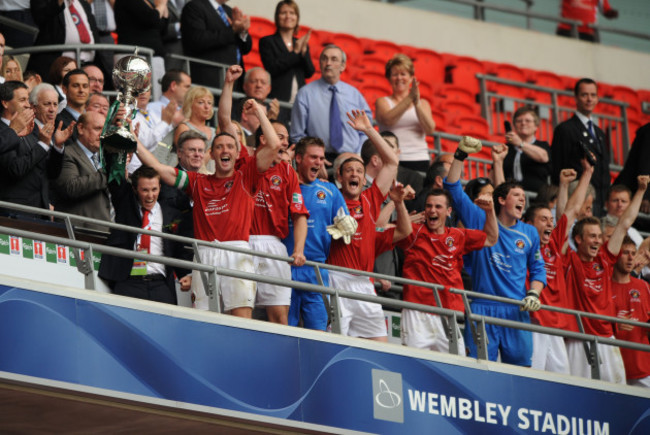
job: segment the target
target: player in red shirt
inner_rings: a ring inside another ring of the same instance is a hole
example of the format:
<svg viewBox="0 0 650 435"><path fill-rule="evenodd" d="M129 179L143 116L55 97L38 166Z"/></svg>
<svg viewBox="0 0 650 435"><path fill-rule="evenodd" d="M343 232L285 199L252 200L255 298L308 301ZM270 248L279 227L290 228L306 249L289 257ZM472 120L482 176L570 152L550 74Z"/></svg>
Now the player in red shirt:
<svg viewBox="0 0 650 435"><path fill-rule="evenodd" d="M612 289L617 317L628 319L647 324L650 320L650 287L647 282L630 276L635 266L635 257L637 253L636 244L627 236L623 242L620 256L614 267L612 279ZM650 353L621 347L620 349L623 359L628 384L650 388ZM649 337L650 329L638 326L617 324L616 338L643 344L650 345Z"/></svg>
<svg viewBox="0 0 650 435"><path fill-rule="evenodd" d="M308 212L304 204L296 172L288 163L279 160L259 178L249 242L252 249L263 252L288 257L288 252L282 241L289 233L289 218L293 219L294 235L293 265L300 266L305 263L304 246L307 233L307 222ZM265 307L269 321L288 325L288 315L292 288L258 282L255 307ZM232 95L234 84L244 72L240 65L232 65L227 71L219 103L218 119L220 129L237 135L231 120ZM254 260L255 270L260 274L291 280L291 267L287 262L256 256ZM280 156L286 153L289 143L289 135L285 125L277 121L270 121L281 143ZM260 127L255 133L256 154L267 145L267 139ZM249 156L238 160L237 167L256 157Z"/></svg>
<svg viewBox="0 0 650 435"><path fill-rule="evenodd" d="M568 236L571 225L584 202L594 169L584 158L582 162L583 172L577 187L571 197L567 200L569 184L576 178L576 171L572 169L563 169L559 175L560 182L557 203L557 213L560 217L554 229L552 211L544 204L534 204L529 207L523 217L523 221L532 225L537 229L540 239L540 251L544 260L547 279L547 285L541 293L540 302L545 305L568 308L567 291L565 279L565 257L568 247ZM533 346L532 367L537 369L569 374L570 370L567 352L563 337L533 332ZM543 326L567 330L572 319L563 314L542 309L531 314L531 322Z"/></svg>
<svg viewBox="0 0 650 435"><path fill-rule="evenodd" d="M434 189L427 194L425 205L425 223L413 225L413 232L398 244L404 251L403 277L446 286L445 290L439 292L442 307L463 312L464 306L461 295L448 292L448 288L463 288L461 273L463 266L463 255L486 246L493 246L498 238L498 226L491 195L482 195L474 202L486 212L486 220L483 231L445 226L445 221L451 214L452 198L446 190ZM409 346L445 352L449 352L449 342L440 316L409 309L403 309L401 321L402 344ZM436 306L433 289L406 284L404 288L404 301ZM465 355L465 348L463 336L459 333L458 351L460 355Z"/></svg>
<svg viewBox="0 0 650 435"><path fill-rule="evenodd" d="M392 248L392 244L404 239L412 230L408 214L403 201L406 192L402 185L395 185L398 162L398 157L385 140L373 127L365 112L357 109L348 114L350 124L354 129L367 135L377 149L384 165L375 178L371 187L363 191L365 180L365 168L361 159L356 156L348 158L340 165L337 177L350 214L359 224L348 245L341 239L333 240L327 262L334 265L370 272L372 271L376 256ZM387 341L387 332L382 308L380 304L341 298L341 334L372 339L380 341ZM336 271L330 271L330 286L344 290L365 294L375 295L374 288L368 277L354 275ZM391 229L377 228L376 223L383 202L392 187L391 198L396 203L397 219L396 227Z"/></svg>
<svg viewBox="0 0 650 435"><path fill-rule="evenodd" d="M256 155L236 169L235 164L238 154L236 139L230 133L218 133L212 142L211 156L215 161L215 173L210 175L187 172L162 164L139 143L137 153L144 164L154 167L159 173L162 181L185 191L194 202L193 211L195 238L206 241L214 241L242 248L250 248L248 241L253 215L254 203L260 174L268 170L277 158L281 143L272 125L266 117L264 108L251 99L246 102L244 110L251 116L256 116L260 121L267 143ZM220 292L224 305L224 311L237 316L251 318L255 297L256 287L253 281L220 276ZM201 262L230 269L254 273L252 256L200 245L199 254ZM208 309L211 305L198 272L193 271L192 287L195 308ZM219 297L218 293L212 297Z"/></svg>
<svg viewBox="0 0 650 435"><path fill-rule="evenodd" d="M630 205L618 222L608 242L603 246L600 222L597 218L590 217L580 220L575 226L572 233L578 252L568 251L567 258L566 283L569 294L569 308L592 313L614 317L616 314L612 300L612 291L611 287L612 269L620 252L621 246L628 229L636 219L650 176L638 176L638 189ZM606 345L598 345L601 380L617 383L625 383L625 373L619 348ZM567 349L572 375L591 378L591 367L586 357L582 340L566 339ZM614 329L610 322L603 320L583 318L584 333L605 337L614 337Z"/></svg>

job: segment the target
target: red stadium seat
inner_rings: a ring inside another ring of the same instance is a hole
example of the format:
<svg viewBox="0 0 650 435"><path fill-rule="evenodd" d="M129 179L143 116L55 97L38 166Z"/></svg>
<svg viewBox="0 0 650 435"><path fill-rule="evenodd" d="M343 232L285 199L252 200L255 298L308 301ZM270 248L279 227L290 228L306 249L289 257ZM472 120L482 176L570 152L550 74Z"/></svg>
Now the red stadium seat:
<svg viewBox="0 0 650 435"><path fill-rule="evenodd" d="M454 63L452 66L451 75L453 84L464 87L473 94L478 94L480 89L479 85L479 81L476 77L476 74L483 74L484 72L483 64L474 58L461 56L454 59Z"/></svg>
<svg viewBox="0 0 650 435"><path fill-rule="evenodd" d="M432 115L434 120L436 124L436 130L439 131L446 131L447 121L447 116L445 112L440 110L434 109L432 109Z"/></svg>
<svg viewBox="0 0 650 435"><path fill-rule="evenodd" d="M416 47L405 45L401 45L400 48L402 53L403 53L412 59L415 59L417 51L422 50L422 49Z"/></svg>
<svg viewBox="0 0 650 435"><path fill-rule="evenodd" d="M444 82L445 76L445 69L443 59L441 55L431 50L426 50L422 49L416 51L414 58L415 74L421 82L425 82L431 84Z"/></svg>
<svg viewBox="0 0 650 435"><path fill-rule="evenodd" d="M445 101L443 104L443 109L447 114L447 124L454 123L456 119L466 116L477 116L478 112L477 107L464 102L458 101Z"/></svg>
<svg viewBox="0 0 650 435"><path fill-rule="evenodd" d="M275 33L276 29L274 22L262 17L250 17L250 26L248 31L254 41L258 41L261 38Z"/></svg>
<svg viewBox="0 0 650 435"><path fill-rule="evenodd" d="M473 94L464 87L459 86L452 84L444 84L442 87L441 92L445 97L447 102L456 101L460 101L472 105L476 104L476 99L474 94Z"/></svg>
<svg viewBox="0 0 650 435"><path fill-rule="evenodd" d="M255 51L251 51L246 55L244 57L244 63L247 69L250 69L254 67L263 67L263 65L259 52Z"/></svg>
<svg viewBox="0 0 650 435"><path fill-rule="evenodd" d="M314 58L314 56L318 57L322 49L321 42L320 32L307 26L301 25L299 29L298 33L296 37L299 38L303 37L311 29L311 35L309 41L309 46L311 57Z"/></svg>
<svg viewBox="0 0 650 435"><path fill-rule="evenodd" d="M379 40L373 42L371 46L367 47L366 50L367 54L371 54L375 58L381 59L385 62L392 58L396 53L401 53L401 49L398 45L391 42L385 41L377 41Z"/></svg>
<svg viewBox="0 0 650 435"><path fill-rule="evenodd" d="M347 64L350 65L351 64L356 65L360 64L362 59L363 53L363 47L361 41L356 37L352 35L343 33L337 33L332 35L333 43L340 47L346 53L347 57Z"/></svg>
<svg viewBox="0 0 650 435"><path fill-rule="evenodd" d="M376 99L389 95L384 88L371 85L367 85L363 84L359 89L368 104L373 112L373 117L375 114L374 112L375 106Z"/></svg>
<svg viewBox="0 0 650 435"><path fill-rule="evenodd" d="M469 135L481 139L485 140L489 140L491 136L489 132L489 128L488 124L486 120L480 117L476 116L465 116L458 118L456 123L459 125L464 135Z"/></svg>
<svg viewBox="0 0 650 435"><path fill-rule="evenodd" d="M526 82L526 76L523 70L513 65L503 63L497 65L495 69L496 76L500 78L525 84ZM515 85L502 84L500 83L489 82L488 89L492 91L500 94L519 98L523 98L526 94L526 89Z"/></svg>
<svg viewBox="0 0 650 435"><path fill-rule="evenodd" d="M385 70L386 62L380 59L368 56L364 56L362 60L362 64L361 65L366 72L370 72L385 75Z"/></svg>
<svg viewBox="0 0 650 435"><path fill-rule="evenodd" d="M632 89L628 87L622 86L614 86L612 89L612 94L613 98L617 100L626 102L630 104L629 108L633 108L640 111L640 106L639 97L636 92Z"/></svg>

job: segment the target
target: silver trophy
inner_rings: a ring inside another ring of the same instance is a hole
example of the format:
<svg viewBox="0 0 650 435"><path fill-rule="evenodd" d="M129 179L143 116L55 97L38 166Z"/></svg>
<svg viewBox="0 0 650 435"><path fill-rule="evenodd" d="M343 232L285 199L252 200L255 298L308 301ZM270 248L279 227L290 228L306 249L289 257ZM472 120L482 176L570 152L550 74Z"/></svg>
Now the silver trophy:
<svg viewBox="0 0 650 435"><path fill-rule="evenodd" d="M151 82L151 67L143 58L136 56L127 56L120 59L114 66L112 76L115 88L118 92L117 102L122 103L127 111L121 127L114 125L115 112L106 120L107 126L104 133L101 137L101 144L106 151L117 153L122 151L127 152L134 152L137 147L136 137L131 133L129 126L136 103L136 97L140 94L149 90ZM118 106L114 103L116 110Z"/></svg>

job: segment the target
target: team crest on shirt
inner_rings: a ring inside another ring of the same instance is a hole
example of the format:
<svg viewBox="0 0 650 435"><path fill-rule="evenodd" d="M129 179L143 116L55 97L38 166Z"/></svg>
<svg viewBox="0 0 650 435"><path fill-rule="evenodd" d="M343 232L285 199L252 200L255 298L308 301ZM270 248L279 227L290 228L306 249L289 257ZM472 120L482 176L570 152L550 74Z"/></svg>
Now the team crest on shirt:
<svg viewBox="0 0 650 435"><path fill-rule="evenodd" d="M447 237L445 240L445 244L450 250L453 249L454 249L454 239L451 237Z"/></svg>
<svg viewBox="0 0 650 435"><path fill-rule="evenodd" d="M357 205L359 206L354 207L353 211L352 209L353 216L355 219L363 216L363 209L361 205Z"/></svg>
<svg viewBox="0 0 650 435"><path fill-rule="evenodd" d="M280 176L276 175L275 175L271 177L270 181L271 185L270 188L276 190L281 190L280 185L282 184L282 180Z"/></svg>
<svg viewBox="0 0 650 435"><path fill-rule="evenodd" d="M640 294L638 290L634 289L633 289L629 291L630 298L633 300L630 302L640 302Z"/></svg>
<svg viewBox="0 0 650 435"><path fill-rule="evenodd" d="M226 190L230 190L232 188L233 184L233 180L229 180L231 181L227 181L224 185L224 187Z"/></svg>
<svg viewBox="0 0 650 435"><path fill-rule="evenodd" d="M603 268L601 264L599 263L594 263L592 266L593 270L595 270L597 272L602 272Z"/></svg>
<svg viewBox="0 0 650 435"><path fill-rule="evenodd" d="M515 251L518 253L524 253L525 242L521 239L517 239L515 242Z"/></svg>
<svg viewBox="0 0 650 435"><path fill-rule="evenodd" d="M547 260L547 262L552 263L554 263L556 259L556 257L553 253L548 246L544 248L544 256Z"/></svg>
<svg viewBox="0 0 650 435"><path fill-rule="evenodd" d="M323 201L326 199L326 195L324 191L320 190L316 192L316 196L318 200Z"/></svg>

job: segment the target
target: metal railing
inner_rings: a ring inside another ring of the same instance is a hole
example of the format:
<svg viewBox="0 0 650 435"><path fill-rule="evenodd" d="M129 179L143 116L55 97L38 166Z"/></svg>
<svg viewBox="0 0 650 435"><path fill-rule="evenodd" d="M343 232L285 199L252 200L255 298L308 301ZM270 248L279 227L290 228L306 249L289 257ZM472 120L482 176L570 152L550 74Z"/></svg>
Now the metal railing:
<svg viewBox="0 0 650 435"><path fill-rule="evenodd" d="M458 354L459 326L464 319L473 332L480 359L487 359L487 344L485 338L485 325L490 324L585 341L586 357L592 368L592 378L600 379L597 348L602 344L650 352L650 346L637 343L535 325L475 314L471 312L470 300L480 298L518 306L523 306L523 301L494 296L458 289L448 290L462 296L466 310L466 314L441 307L439 292L445 289L440 285L371 272L359 271L307 260L306 265L315 269L319 284L311 284L277 278L204 264L127 250L94 243L76 240L74 222L99 224L109 228L155 236L191 245L196 255L200 246L207 246L291 263L294 259L286 257L204 241L73 215L10 203L0 202L0 207L26 213L53 217L63 220L68 233L67 238L1 226L0 233L52 243L71 246L77 259L77 270L85 276L85 288L92 291L97 287L92 265L93 252L128 258L138 258L171 266L200 271L209 301L209 310L217 313L221 311L218 286L220 276L226 276L317 292L330 296L330 311L333 333L340 333L340 297L385 305L395 308L416 310L441 316L442 323L450 342L450 353ZM438 306L424 305L371 295L365 295L324 286L320 273L321 268L392 281L401 285L409 284L431 289ZM575 317L582 332L582 318L597 319L646 328L650 328L649 324L562 308L543 305L541 309L569 314Z"/></svg>

